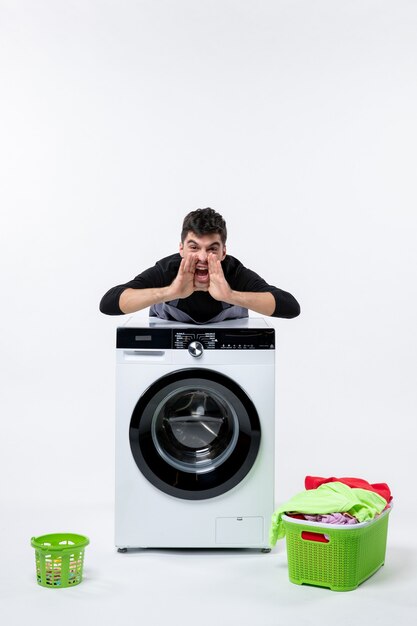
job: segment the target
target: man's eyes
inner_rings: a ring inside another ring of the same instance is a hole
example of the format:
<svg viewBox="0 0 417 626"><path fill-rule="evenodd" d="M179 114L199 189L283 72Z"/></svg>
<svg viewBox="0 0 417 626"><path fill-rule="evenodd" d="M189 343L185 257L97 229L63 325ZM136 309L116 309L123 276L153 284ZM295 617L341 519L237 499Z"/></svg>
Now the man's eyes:
<svg viewBox="0 0 417 626"><path fill-rule="evenodd" d="M214 248L210 248L206 251L209 252L218 253L219 249L216 247ZM194 251L198 250L198 247L194 245L190 245L189 248L190 250Z"/></svg>

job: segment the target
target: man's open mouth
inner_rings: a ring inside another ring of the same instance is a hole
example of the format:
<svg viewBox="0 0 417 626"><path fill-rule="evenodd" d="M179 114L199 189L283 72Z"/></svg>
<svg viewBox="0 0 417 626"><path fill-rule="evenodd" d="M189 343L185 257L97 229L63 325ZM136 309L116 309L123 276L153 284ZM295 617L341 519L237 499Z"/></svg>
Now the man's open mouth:
<svg viewBox="0 0 417 626"><path fill-rule="evenodd" d="M207 267L196 267L195 272L195 276L199 281L203 281L207 280L209 276L208 269Z"/></svg>

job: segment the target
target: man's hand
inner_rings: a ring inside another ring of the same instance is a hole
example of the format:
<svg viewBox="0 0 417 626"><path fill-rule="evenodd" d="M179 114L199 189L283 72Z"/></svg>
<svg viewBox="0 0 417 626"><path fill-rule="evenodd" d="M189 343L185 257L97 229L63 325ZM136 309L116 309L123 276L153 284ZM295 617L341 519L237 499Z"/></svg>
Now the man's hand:
<svg viewBox="0 0 417 626"><path fill-rule="evenodd" d="M194 283L194 278L196 265L198 260L198 256L194 254L190 254L186 258L182 258L176 278L174 280L169 287L170 293L169 300L188 298L195 290Z"/></svg>
<svg viewBox="0 0 417 626"><path fill-rule="evenodd" d="M121 294L119 300L119 307L123 313L132 313L153 305L159 303L186 298L193 293L195 289L194 282L195 267L198 259L197 255L189 255L186 260L184 257L181 261L177 275L173 282L168 286L164 287L139 289L127 288Z"/></svg>
<svg viewBox="0 0 417 626"><path fill-rule="evenodd" d="M223 270L219 259L217 255L210 253L208 257L209 283L208 290L210 294L215 300L227 302L231 302L232 291L224 276Z"/></svg>

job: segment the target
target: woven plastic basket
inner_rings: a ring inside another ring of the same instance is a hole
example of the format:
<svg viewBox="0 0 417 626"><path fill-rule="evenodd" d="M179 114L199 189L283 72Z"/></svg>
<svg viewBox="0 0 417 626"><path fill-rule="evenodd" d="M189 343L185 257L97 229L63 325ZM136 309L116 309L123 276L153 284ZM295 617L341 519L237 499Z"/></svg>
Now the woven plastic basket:
<svg viewBox="0 0 417 626"><path fill-rule="evenodd" d="M32 537L31 544L35 549L37 583L42 586L52 588L64 588L77 585L82 581L84 554L84 549L89 543L89 539L81 535L70 533L49 534L37 537Z"/></svg>
<svg viewBox="0 0 417 626"><path fill-rule="evenodd" d="M377 571L384 563L385 559L388 523L390 509L386 509L380 516L369 522L352 525L341 526L303 521L283 515L283 522L286 534L289 580L296 584L307 584L330 588L335 591L347 591L356 589L361 583Z"/></svg>

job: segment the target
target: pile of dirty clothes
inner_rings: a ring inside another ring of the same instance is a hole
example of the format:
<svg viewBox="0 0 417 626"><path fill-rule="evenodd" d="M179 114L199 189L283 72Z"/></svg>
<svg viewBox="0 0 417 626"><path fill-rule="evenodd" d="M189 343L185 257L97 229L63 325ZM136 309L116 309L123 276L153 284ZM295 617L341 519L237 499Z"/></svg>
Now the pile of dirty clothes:
<svg viewBox="0 0 417 626"><path fill-rule="evenodd" d="M285 536L285 531L282 519L283 514L307 521L343 525L347 525L370 521L383 512L390 504L392 497L390 489L386 483L371 484L362 478L353 478L347 477L339 478L331 477L327 478L306 476L305 481L305 491L301 492L279 507L273 515L270 531L270 543L273 547L278 540Z"/></svg>

